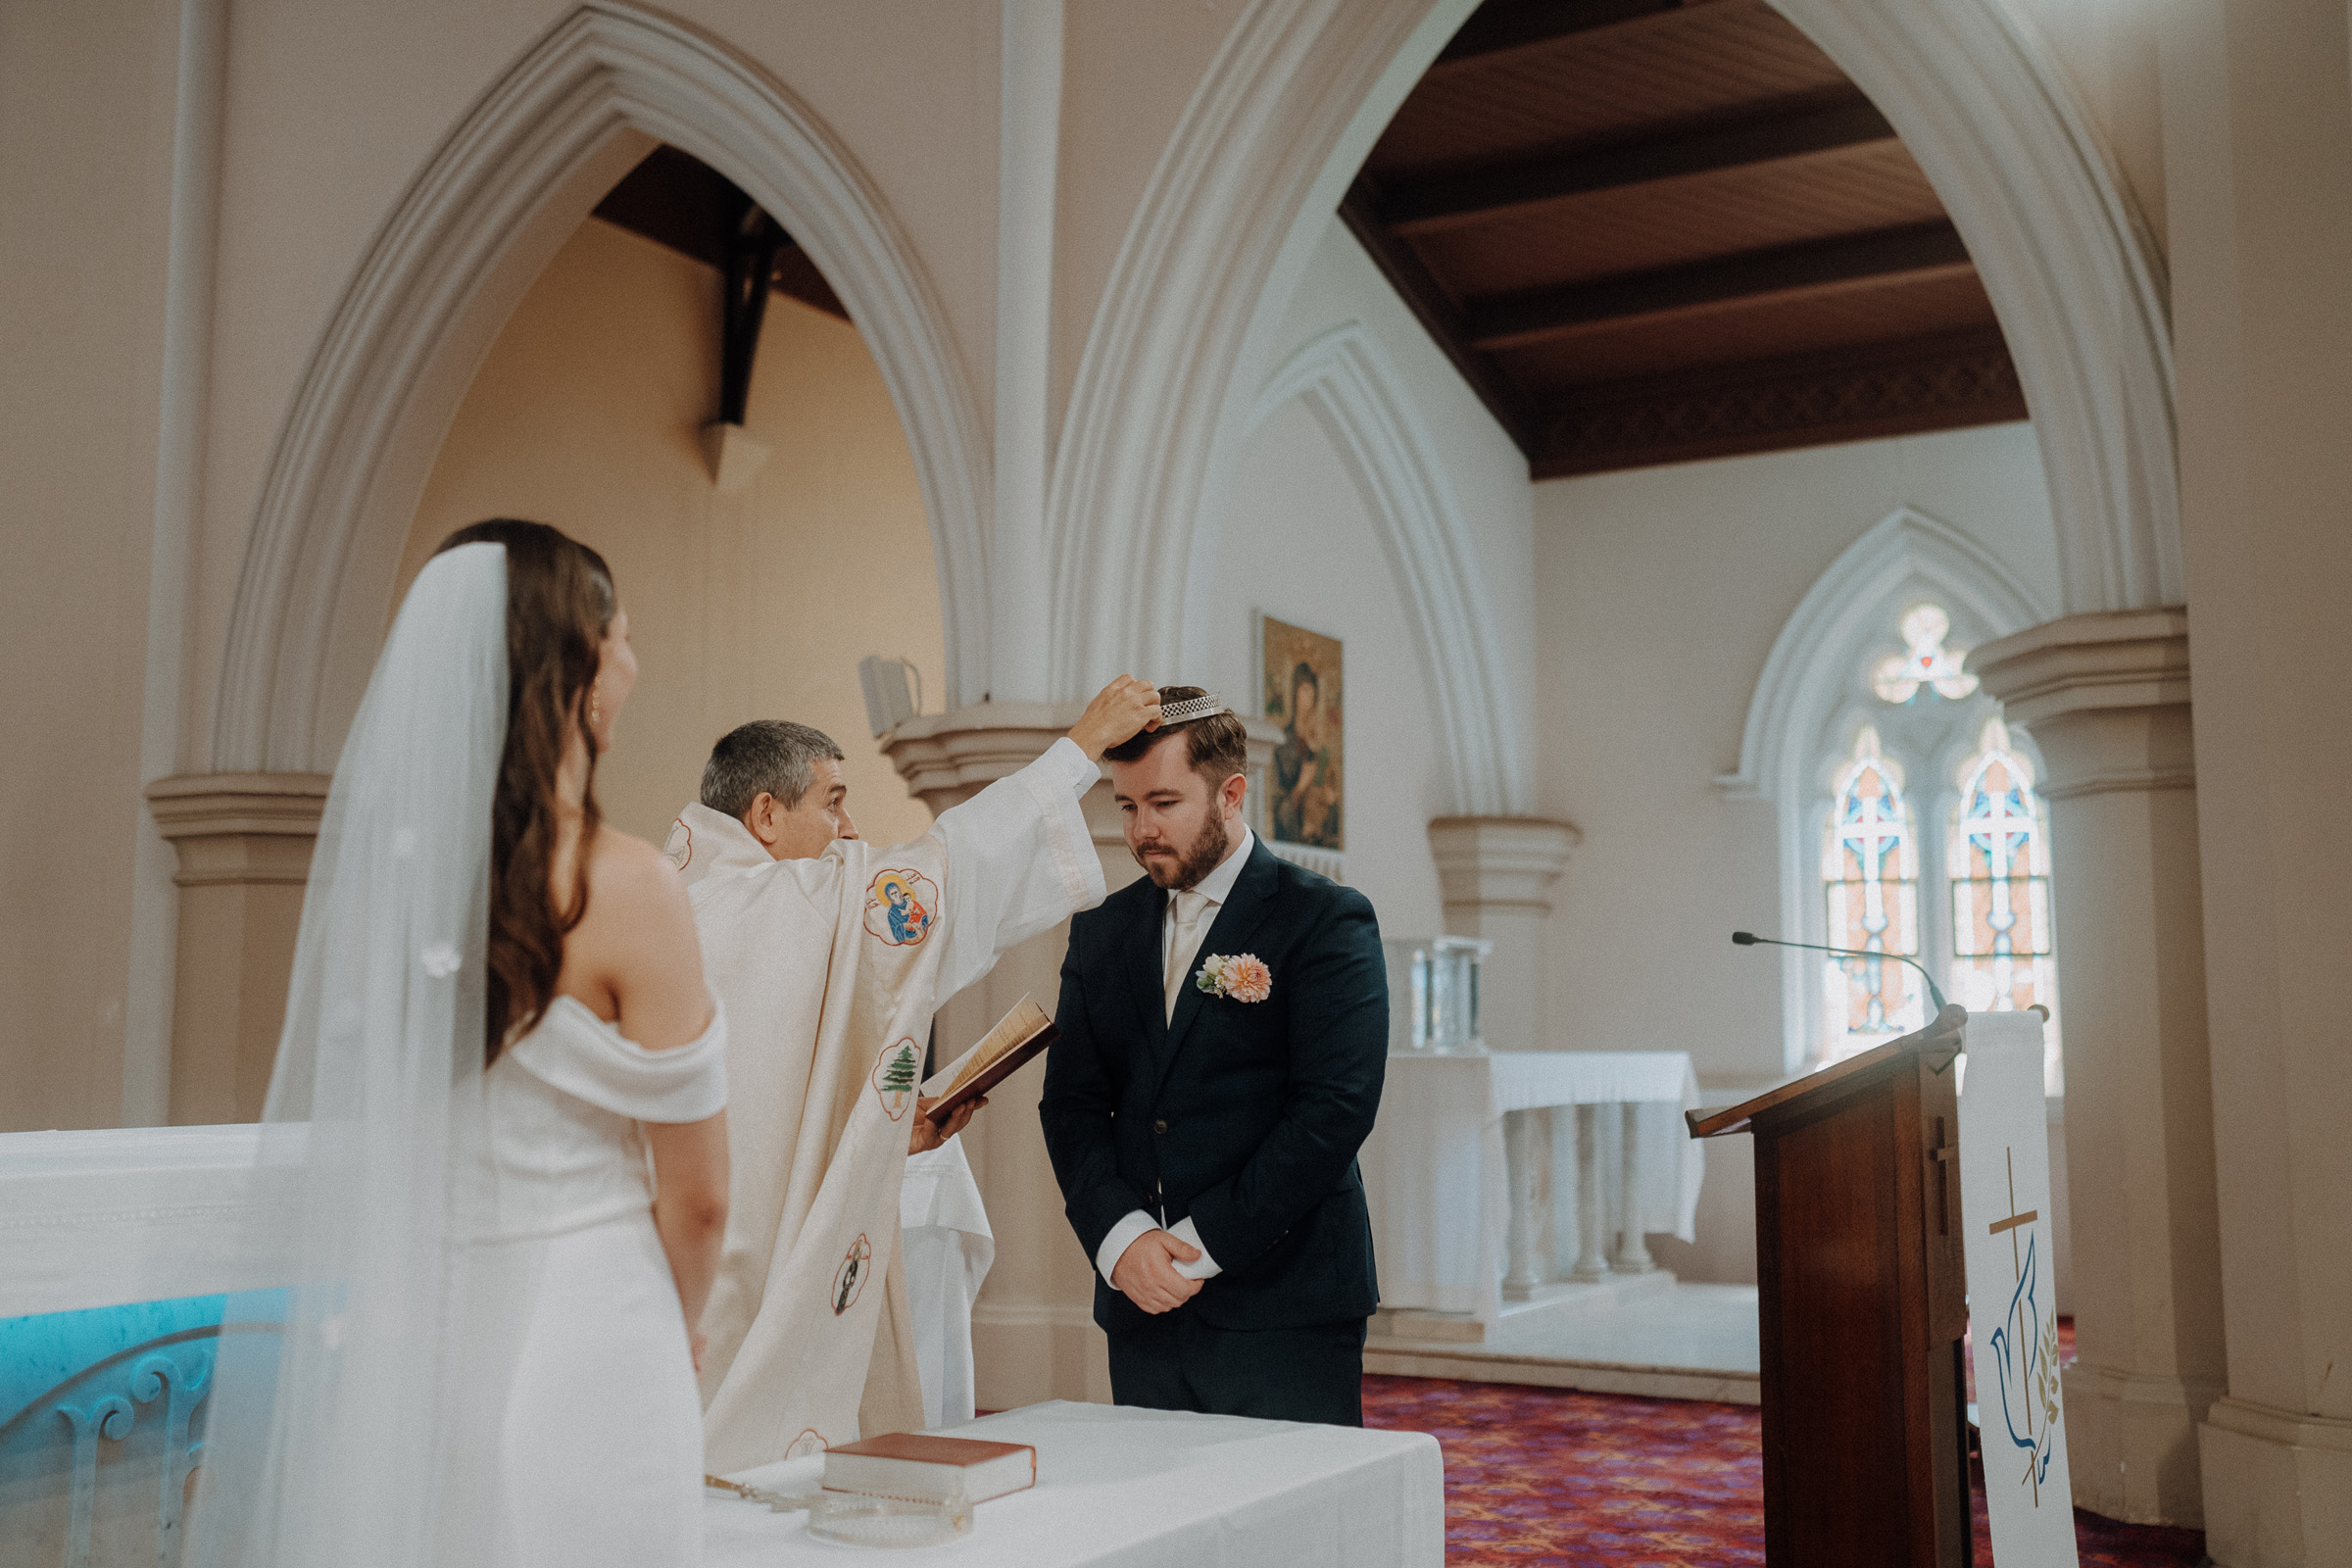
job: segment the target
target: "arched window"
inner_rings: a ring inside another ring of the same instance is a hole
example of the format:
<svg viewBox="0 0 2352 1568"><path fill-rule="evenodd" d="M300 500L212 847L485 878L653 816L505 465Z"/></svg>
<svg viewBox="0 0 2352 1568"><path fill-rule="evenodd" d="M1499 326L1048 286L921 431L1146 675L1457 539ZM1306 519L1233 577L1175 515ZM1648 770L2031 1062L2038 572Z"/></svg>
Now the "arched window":
<svg viewBox="0 0 2352 1568"><path fill-rule="evenodd" d="M2050 902L2050 865L2046 809L2034 791L2032 765L2014 751L2005 724L1993 718L1984 724L1977 751L1959 768L1960 787L1945 858L1951 908L1954 999L1974 1011L2020 1010L2038 1004L2051 1010L2045 1076L2056 1093L2055 954Z"/></svg>
<svg viewBox="0 0 2352 1568"><path fill-rule="evenodd" d="M1867 725L1860 731L1851 760L1838 780L1828 823L1822 872L1825 885L1828 946L1916 957L1920 952L1918 837L1913 812L1903 794L1901 769L1883 756L1877 730ZM1907 964L1876 958L1834 959L1827 973L1832 1059L1849 1054L1925 1024L1919 974Z"/></svg>
<svg viewBox="0 0 2352 1568"><path fill-rule="evenodd" d="M1929 1009L1920 973L1891 956L1912 956L1932 970L1949 999L1977 1011L2019 1010L2038 1004L2049 1009L2046 1091L2061 1094L2049 822L2029 746L2010 735L1995 705L1961 667L1968 649L1947 646L1951 618L1939 604L1915 600L1893 616L1902 651L1874 650L1855 671L1869 696L1847 710L1851 743L1829 768L1822 863L1825 945L1890 956L1827 960L1819 1052L1824 1060L1836 1060L1925 1025Z"/></svg>

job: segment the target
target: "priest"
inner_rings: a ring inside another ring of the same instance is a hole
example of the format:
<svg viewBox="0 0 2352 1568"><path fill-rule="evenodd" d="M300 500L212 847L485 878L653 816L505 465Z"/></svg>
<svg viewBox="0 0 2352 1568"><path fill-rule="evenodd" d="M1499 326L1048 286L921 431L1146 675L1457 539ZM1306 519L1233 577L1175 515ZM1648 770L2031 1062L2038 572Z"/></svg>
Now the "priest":
<svg viewBox="0 0 2352 1568"><path fill-rule="evenodd" d="M1078 801L1098 778L1101 754L1158 722L1157 692L1124 675L1100 692L1068 734L1028 766L942 814L924 838L885 851L851 835L836 758L791 756L738 730L714 751L701 799L680 811L668 848L689 886L709 977L728 1013L733 1187L724 1258L702 1323L707 1467L722 1474L881 1432L921 1426L921 1396L898 1241L900 1192L935 1004L984 975L1004 951L1102 901L1105 883ZM798 858L830 810L840 818L815 858Z"/></svg>

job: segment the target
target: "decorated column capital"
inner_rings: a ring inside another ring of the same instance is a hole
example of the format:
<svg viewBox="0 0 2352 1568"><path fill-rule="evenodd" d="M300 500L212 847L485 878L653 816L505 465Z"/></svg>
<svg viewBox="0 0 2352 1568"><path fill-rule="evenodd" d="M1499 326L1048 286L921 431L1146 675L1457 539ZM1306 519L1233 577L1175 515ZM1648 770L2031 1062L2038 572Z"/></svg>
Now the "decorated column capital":
<svg viewBox="0 0 2352 1568"><path fill-rule="evenodd" d="M159 832L176 851L179 890L169 1115L174 1123L212 1124L256 1120L262 1112L275 1055L308 871L332 779L321 772L242 772L172 776L151 783L145 794Z"/></svg>
<svg viewBox="0 0 2352 1568"><path fill-rule="evenodd" d="M1565 868L1570 855L1581 839L1581 830L1564 821L1528 817L1468 816L1434 818L1427 832L1440 880L1443 901L1449 911L1470 906L1486 910L1511 908L1546 915L1552 907L1550 888Z"/></svg>
<svg viewBox="0 0 2352 1568"><path fill-rule="evenodd" d="M2112 791L2193 788L2189 649L2186 611L2179 607L2142 611L2092 612L2064 617L1984 645L1972 653L1967 667L2003 706L2007 719L2032 731L2049 766L2044 793L2055 800Z"/></svg>
<svg viewBox="0 0 2352 1568"><path fill-rule="evenodd" d="M155 781L145 793L160 835L173 844L179 861L173 879L179 887L304 883L332 778L327 774L244 772L172 776Z"/></svg>

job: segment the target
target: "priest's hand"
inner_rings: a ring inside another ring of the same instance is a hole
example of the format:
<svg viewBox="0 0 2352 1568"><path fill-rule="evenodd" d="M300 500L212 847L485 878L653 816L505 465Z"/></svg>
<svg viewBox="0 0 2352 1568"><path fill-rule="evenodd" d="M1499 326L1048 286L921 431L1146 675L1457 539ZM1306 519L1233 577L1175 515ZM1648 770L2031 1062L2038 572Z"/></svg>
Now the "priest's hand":
<svg viewBox="0 0 2352 1568"><path fill-rule="evenodd" d="M909 1155L930 1152L939 1148L968 1125L976 1111L988 1103L986 1097L979 1097L957 1107L944 1123L934 1123L927 1112L937 1102L936 1099L918 1101L917 1110L909 1130Z"/></svg>
<svg viewBox="0 0 2352 1568"><path fill-rule="evenodd" d="M1100 761L1103 752L1126 741L1144 730L1157 728L1160 717L1159 696L1155 686L1123 674L1101 691L1067 734L1091 761Z"/></svg>
<svg viewBox="0 0 2352 1568"><path fill-rule="evenodd" d="M1126 1250L1113 1266L1110 1284L1145 1311L1156 1315L1182 1305L1200 1290L1201 1282L1176 1273L1175 1262L1196 1262L1201 1252L1165 1230L1152 1230L1140 1235Z"/></svg>

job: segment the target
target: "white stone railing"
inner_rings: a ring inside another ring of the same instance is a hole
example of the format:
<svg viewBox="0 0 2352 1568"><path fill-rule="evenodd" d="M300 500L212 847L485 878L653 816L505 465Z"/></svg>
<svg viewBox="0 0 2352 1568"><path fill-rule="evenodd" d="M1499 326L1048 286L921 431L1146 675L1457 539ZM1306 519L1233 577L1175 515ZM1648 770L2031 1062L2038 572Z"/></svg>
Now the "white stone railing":
<svg viewBox="0 0 2352 1568"><path fill-rule="evenodd" d="M271 1250L269 1209L282 1203L255 1169L259 1128L226 1126L0 1135L0 1561L83 1567L177 1562L192 1481L203 1461L204 1422L221 1335L276 1334L284 1261Z"/></svg>

